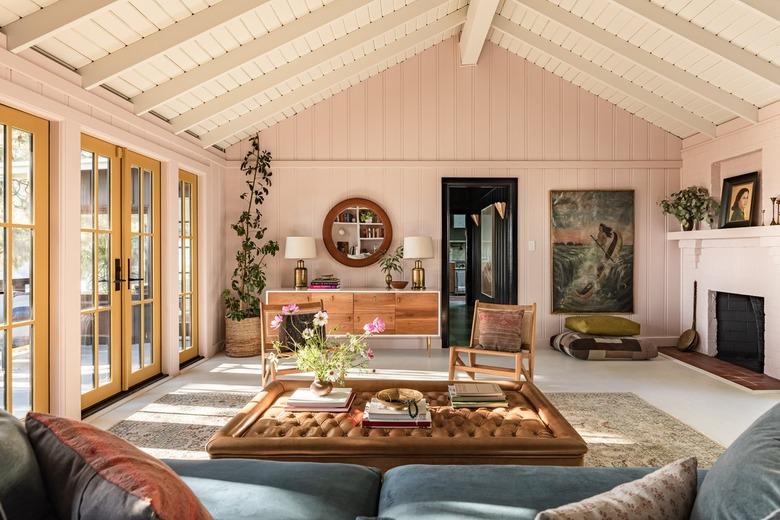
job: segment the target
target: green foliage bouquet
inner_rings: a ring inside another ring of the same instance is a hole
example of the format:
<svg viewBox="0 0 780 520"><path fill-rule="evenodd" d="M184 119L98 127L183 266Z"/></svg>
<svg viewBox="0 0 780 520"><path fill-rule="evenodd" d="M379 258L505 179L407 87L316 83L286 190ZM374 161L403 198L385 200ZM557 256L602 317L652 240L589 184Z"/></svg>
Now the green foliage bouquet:
<svg viewBox="0 0 780 520"><path fill-rule="evenodd" d="M716 213L718 206L717 202L712 198L706 188L699 186L691 186L671 194L670 198L662 200L659 204L664 214L671 214L681 223L683 230L687 231L693 229L695 223L710 217Z"/></svg>

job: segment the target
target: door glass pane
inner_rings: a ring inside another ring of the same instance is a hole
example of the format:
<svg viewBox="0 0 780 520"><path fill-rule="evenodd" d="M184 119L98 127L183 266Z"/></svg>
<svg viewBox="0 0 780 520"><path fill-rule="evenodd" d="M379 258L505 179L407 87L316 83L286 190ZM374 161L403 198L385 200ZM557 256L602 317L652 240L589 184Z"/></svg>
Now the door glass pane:
<svg viewBox="0 0 780 520"><path fill-rule="evenodd" d="M179 291L184 293L183 274L183 266L184 268L183 259L183 239L179 237L178 244L179 249L178 260L178 275Z"/></svg>
<svg viewBox="0 0 780 520"><path fill-rule="evenodd" d="M110 280L111 282L110 263L111 254L110 247L110 235L106 233L101 233L97 235L97 273L98 305L104 307L110 305Z"/></svg>
<svg viewBox="0 0 780 520"><path fill-rule="evenodd" d="M33 141L32 134L23 130L13 128L11 134L12 144L12 222L22 224L32 224L32 195Z"/></svg>
<svg viewBox="0 0 780 520"><path fill-rule="evenodd" d="M131 343L130 347L131 357L131 365L132 371L138 371L141 367L141 353L140 349L141 345L141 305L133 305L131 313Z"/></svg>
<svg viewBox="0 0 780 520"><path fill-rule="evenodd" d="M184 235L189 236L191 235L191 207L192 203L191 198L191 189L192 185L188 182L184 182L183 197L183 208L184 216L183 220L184 224Z"/></svg>
<svg viewBox="0 0 780 520"><path fill-rule="evenodd" d="M13 395L12 400L12 409L14 415L21 418L32 408L32 344L31 337L32 327L28 325L14 328L12 334L13 339L12 352L12 374L11 383Z"/></svg>
<svg viewBox="0 0 780 520"><path fill-rule="evenodd" d="M131 232L136 233L140 231L140 192L141 188L140 183L140 169L136 166L131 167L131 203L130 226Z"/></svg>
<svg viewBox="0 0 780 520"><path fill-rule="evenodd" d="M192 284L191 277L192 270L191 267L191 239L184 239L183 262L182 270L183 278L183 292L190 292Z"/></svg>
<svg viewBox="0 0 780 520"><path fill-rule="evenodd" d="M192 297L189 295L184 297L184 340L185 348L190 348L192 345L192 315L191 311L192 307Z"/></svg>
<svg viewBox="0 0 780 520"><path fill-rule="evenodd" d="M0 124L0 222L5 222L5 174L6 170L5 166L6 162L6 126Z"/></svg>
<svg viewBox="0 0 780 520"><path fill-rule="evenodd" d="M5 274L6 266L6 249L5 245L6 239L6 229L0 229L0 323L5 324L7 320L6 311L6 298L5 294L6 286Z"/></svg>
<svg viewBox="0 0 780 520"><path fill-rule="evenodd" d="M81 153L81 181L80 188L81 228L93 228L93 218L94 210L93 206L94 196L94 189L93 185L94 179L93 165L94 157L94 153L82 150Z"/></svg>
<svg viewBox="0 0 780 520"><path fill-rule="evenodd" d="M133 301L137 301L141 299L141 285L139 280L141 273L141 265L140 236L133 236L130 240L131 245L130 258L130 266L128 274L129 278L133 281L129 282L131 297Z"/></svg>
<svg viewBox="0 0 780 520"><path fill-rule="evenodd" d="M94 347L94 315L90 313L81 315L81 389L82 393L89 391L95 388L94 380L95 370Z"/></svg>
<svg viewBox="0 0 780 520"><path fill-rule="evenodd" d="M13 323L32 319L32 267L33 263L32 252L32 229L13 229L12 249L13 253L13 302L12 317Z"/></svg>
<svg viewBox="0 0 780 520"><path fill-rule="evenodd" d="M183 314L184 316L183 307L183 297L179 295L178 324L179 322L179 349L180 351L185 349L184 340L184 325Z"/></svg>
<svg viewBox="0 0 780 520"><path fill-rule="evenodd" d="M104 230L110 229L110 160L106 157L98 156L98 205L97 209L98 221L98 228Z"/></svg>
<svg viewBox="0 0 780 520"><path fill-rule="evenodd" d="M99 370L99 386L111 382L111 311L104 311L99 313L98 322L98 348Z"/></svg>
<svg viewBox="0 0 780 520"><path fill-rule="evenodd" d="M153 290L153 272L152 267L153 265L152 236L144 236L144 262L143 287L144 298L149 299L154 297Z"/></svg>
<svg viewBox="0 0 780 520"><path fill-rule="evenodd" d="M6 401L6 340L5 342L6 335L6 331L2 330L0 332L0 408L4 409L8 409Z"/></svg>
<svg viewBox="0 0 780 520"><path fill-rule="evenodd" d="M143 170L143 205L144 227L144 232L152 232L153 228L152 221L153 216L152 213L152 172L148 170Z"/></svg>
<svg viewBox="0 0 780 520"><path fill-rule="evenodd" d="M182 220L183 218L183 188L184 182L180 180L178 187L178 193L180 204L179 202L178 215L178 233L181 237L183 230Z"/></svg>
<svg viewBox="0 0 780 520"><path fill-rule="evenodd" d="M153 355L153 326L154 324L152 315L153 308L153 304L144 304L144 366L150 365L154 362Z"/></svg>
<svg viewBox="0 0 780 520"><path fill-rule="evenodd" d="M92 232L81 232L81 309L88 309L94 307L94 284L93 280L94 258L94 245L93 238L94 236Z"/></svg>

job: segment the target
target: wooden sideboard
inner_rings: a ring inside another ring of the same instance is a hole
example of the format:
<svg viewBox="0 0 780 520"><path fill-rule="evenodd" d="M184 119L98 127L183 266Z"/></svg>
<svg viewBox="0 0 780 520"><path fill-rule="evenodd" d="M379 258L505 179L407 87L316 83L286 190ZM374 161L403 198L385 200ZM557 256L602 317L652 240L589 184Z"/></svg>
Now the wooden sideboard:
<svg viewBox="0 0 780 520"><path fill-rule="evenodd" d="M429 350L431 338L440 336L440 293L434 290L416 291L407 290L361 289L344 289L336 291L316 290L273 289L265 291L265 303L271 305L280 305L321 301L330 319L326 328L329 334L362 333L364 324L379 316L385 321L386 329L382 336L426 337Z"/></svg>

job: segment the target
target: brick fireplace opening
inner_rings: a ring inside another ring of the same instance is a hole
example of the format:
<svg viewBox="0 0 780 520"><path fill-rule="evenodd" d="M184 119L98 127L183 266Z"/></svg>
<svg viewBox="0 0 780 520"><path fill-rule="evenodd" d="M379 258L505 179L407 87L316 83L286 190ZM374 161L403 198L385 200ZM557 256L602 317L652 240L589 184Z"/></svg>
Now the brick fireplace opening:
<svg viewBox="0 0 780 520"><path fill-rule="evenodd" d="M717 292L715 296L715 314L717 326L716 339L716 358L732 363L763 375L764 369L764 327L765 323L764 304L764 298L754 296L721 292Z"/></svg>

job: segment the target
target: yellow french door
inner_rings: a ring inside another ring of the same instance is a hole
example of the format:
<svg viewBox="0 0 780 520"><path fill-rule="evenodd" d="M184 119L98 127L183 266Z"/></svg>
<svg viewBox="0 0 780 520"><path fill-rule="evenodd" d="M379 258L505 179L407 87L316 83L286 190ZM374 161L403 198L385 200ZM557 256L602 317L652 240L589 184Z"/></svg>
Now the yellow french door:
<svg viewBox="0 0 780 520"><path fill-rule="evenodd" d="M121 211L120 190L121 167L118 147L83 134L82 139L80 192L81 246L81 321L81 376L82 408L86 408L111 396L122 390L121 363L121 334L122 306L121 293L115 290L113 279L115 264L121 254Z"/></svg>
<svg viewBox="0 0 780 520"><path fill-rule="evenodd" d="M81 159L81 374L82 408L86 408L159 374L161 370L160 281L160 163L143 156L83 134Z"/></svg>
<svg viewBox="0 0 780 520"><path fill-rule="evenodd" d="M197 266L197 176L188 172L180 171L179 176L179 216L178 223L179 245L179 355L180 363L186 362L198 356L198 341Z"/></svg>
<svg viewBox="0 0 780 520"><path fill-rule="evenodd" d="M124 274L123 289L123 342L127 349L125 363L125 390L161 372L160 243L160 163L131 151L126 151L123 163L123 249L123 261L121 267Z"/></svg>
<svg viewBox="0 0 780 520"><path fill-rule="evenodd" d="M13 109L0 105L0 406L21 418L29 410L48 411L49 406L48 295L48 224L49 126L47 121Z"/></svg>

